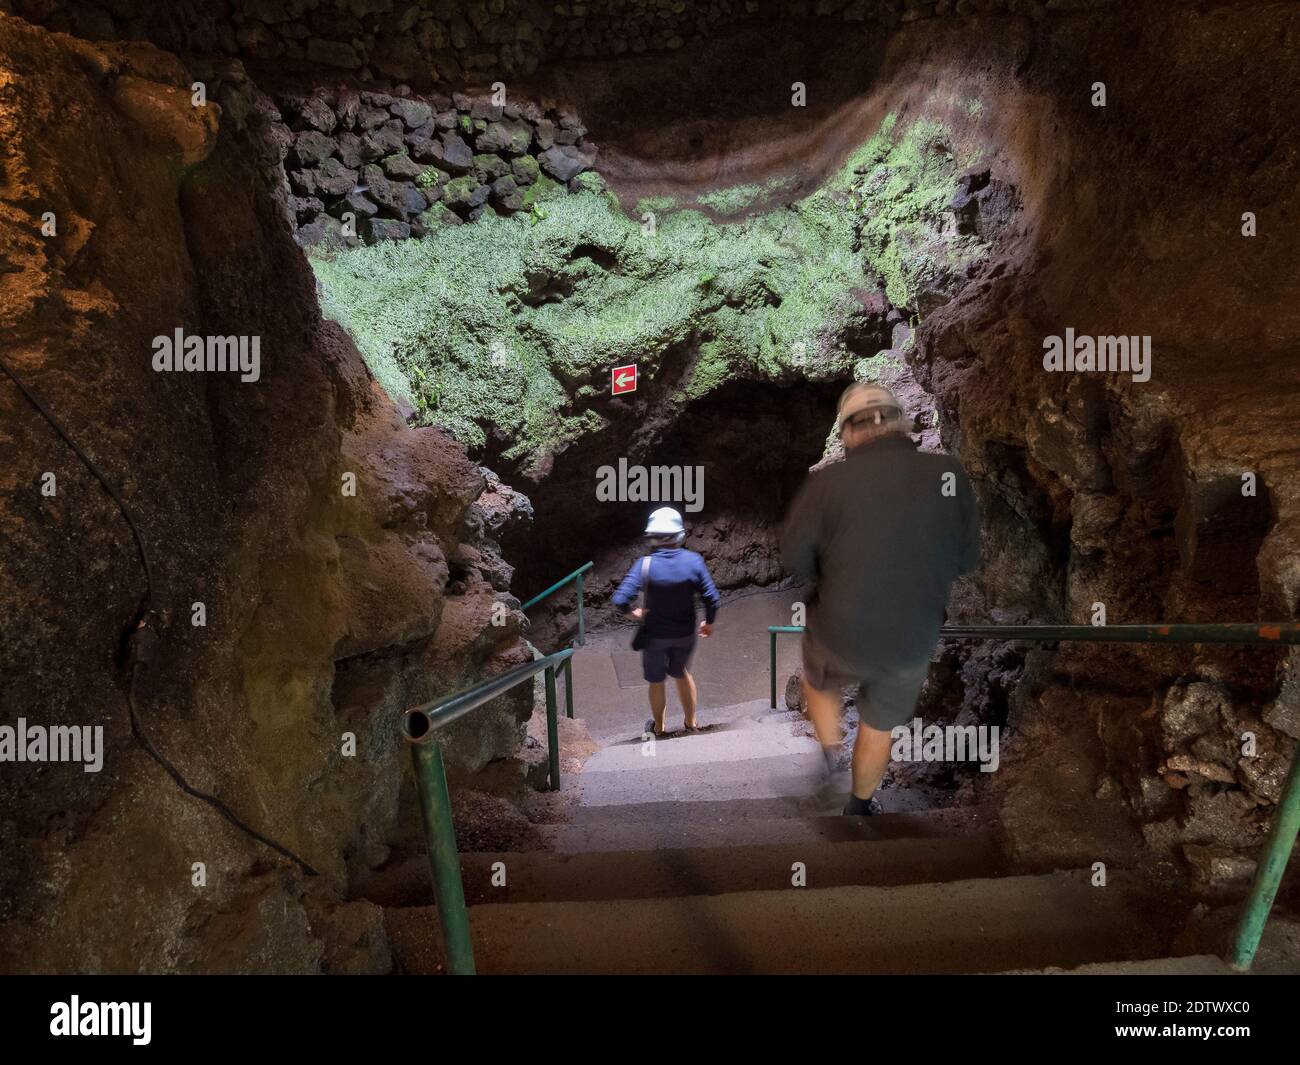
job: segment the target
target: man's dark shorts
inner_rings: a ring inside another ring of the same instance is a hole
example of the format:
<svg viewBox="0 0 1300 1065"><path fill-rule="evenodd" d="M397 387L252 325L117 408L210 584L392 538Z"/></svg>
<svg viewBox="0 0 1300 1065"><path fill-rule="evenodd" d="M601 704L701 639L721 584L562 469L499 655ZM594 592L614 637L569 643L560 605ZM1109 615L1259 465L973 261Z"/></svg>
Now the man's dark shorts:
<svg viewBox="0 0 1300 1065"><path fill-rule="evenodd" d="M685 637L651 639L642 652L643 676L648 683L662 683L667 675L678 679L683 676L695 645L694 634Z"/></svg>
<svg viewBox="0 0 1300 1065"><path fill-rule="evenodd" d="M820 691L840 690L851 685L859 688L858 707L859 717L870 727L880 731L886 731L912 720L920 692L929 672L930 661L894 667L875 667L865 675L840 659L805 632L802 647L804 679L814 689Z"/></svg>

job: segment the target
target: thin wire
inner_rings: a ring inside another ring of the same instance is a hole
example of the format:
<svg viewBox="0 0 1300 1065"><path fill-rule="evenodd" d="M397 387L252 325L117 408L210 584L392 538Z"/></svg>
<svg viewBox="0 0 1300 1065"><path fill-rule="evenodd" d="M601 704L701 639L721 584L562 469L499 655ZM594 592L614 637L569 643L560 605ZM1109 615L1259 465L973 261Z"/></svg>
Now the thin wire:
<svg viewBox="0 0 1300 1065"><path fill-rule="evenodd" d="M208 804L232 824L254 839L294 862L307 874L313 876L319 875L315 869L292 851L254 829L240 818L219 798L192 787L181 774L152 744L144 733L139 721L135 703L134 676L136 667L132 666L131 684L128 688L127 697L132 733L143 748L171 777L181 791Z"/></svg>
<svg viewBox="0 0 1300 1065"><path fill-rule="evenodd" d="M0 366L24 395L82 461L117 505L133 536L147 583L147 590L144 602L146 609L152 609L154 597L153 576L143 539L122 498L90 459L73 440L59 422L34 393L30 391L1 356Z"/></svg>
<svg viewBox="0 0 1300 1065"><path fill-rule="evenodd" d="M287 848L257 831L243 821L219 798L192 787L176 767L164 757L147 737L139 720L135 699L135 681L139 660L134 658L136 646L132 643L133 658L127 691L127 703L132 734L138 743L173 780L181 791L210 805L232 824L254 839L294 862L309 875L318 875L315 869ZM1 356L0 367L91 472L114 501L132 533L146 580L147 590L136 619L137 626L144 624L154 609L154 591L153 574L143 539L123 499L37 396L29 390Z"/></svg>

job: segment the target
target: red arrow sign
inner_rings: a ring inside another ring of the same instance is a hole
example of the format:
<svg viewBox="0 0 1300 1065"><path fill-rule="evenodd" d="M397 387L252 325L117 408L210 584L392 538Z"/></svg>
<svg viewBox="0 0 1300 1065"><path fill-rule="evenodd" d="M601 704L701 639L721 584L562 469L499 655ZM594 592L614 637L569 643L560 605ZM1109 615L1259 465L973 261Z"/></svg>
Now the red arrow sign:
<svg viewBox="0 0 1300 1065"><path fill-rule="evenodd" d="M614 368L611 373L612 395L618 395L635 391L637 386L637 369L636 364Z"/></svg>

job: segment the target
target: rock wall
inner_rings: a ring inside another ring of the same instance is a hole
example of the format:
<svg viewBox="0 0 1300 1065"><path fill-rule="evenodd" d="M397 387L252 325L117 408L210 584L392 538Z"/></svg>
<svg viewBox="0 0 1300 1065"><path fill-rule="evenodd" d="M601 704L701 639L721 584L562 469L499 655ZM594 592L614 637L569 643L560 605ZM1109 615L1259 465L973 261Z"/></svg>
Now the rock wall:
<svg viewBox="0 0 1300 1065"><path fill-rule="evenodd" d="M5 359L118 489L140 530L151 562L159 639L134 688L141 729L184 777L317 870L311 877L185 793L131 736L122 653L145 593L144 575L123 516L82 463L7 378L0 375L0 694L4 725L103 727L103 769L89 773L73 762L0 766L0 969L7 971L386 971L390 962L376 907L347 900L349 882L384 861L391 840L412 832L415 799L396 726L400 709L531 657L514 614L491 624L512 577L494 542L527 508L438 429L409 430L341 330L318 314L312 276L282 216L272 181L283 178L269 124L275 110L231 64L191 69L148 45L92 45L0 14L0 137L6 145L0 189L0 323ZM446 736L448 755L460 780L519 750L532 701L527 691ZM156 337L258 337L261 369L253 383L226 372L155 372ZM211 101L193 107L190 85L207 78Z"/></svg>
<svg viewBox="0 0 1300 1065"><path fill-rule="evenodd" d="M1061 23L1049 32L1000 41L1003 56L972 70L963 40L949 30L927 37L928 60L900 42L888 65L904 105L919 105L939 78L991 115L989 162L1023 194L1022 237L982 265L961 293L922 322L912 360L919 382L937 398L945 444L958 452L979 486L988 524L979 583L988 603L959 613L970 620L994 606L1009 620L1037 617L1088 624L1104 606L1106 622L1291 620L1297 616L1297 373L1293 353L1300 330L1299 293L1284 234L1294 213L1298 156L1287 144L1296 119L1295 9L1245 3L1193 12L1170 6ZM1152 848L1204 870L1206 847L1250 848L1266 824L1296 740L1295 655L1264 649L1077 644L1032 651L1009 715L1026 743L1006 777L1005 822L1022 857L1059 845L1080 860L1122 850L1122 837L1061 826L1123 807L1135 813ZM1152 374L1047 371L1045 340L1068 329L1081 336L1149 335ZM1159 41L1160 62L1136 62L1130 49L1135 41ZM1077 758L1060 758L1062 733L1083 730ZM1106 88L1105 107L1093 102L1098 81Z"/></svg>
<svg viewBox="0 0 1300 1065"><path fill-rule="evenodd" d="M281 151L291 193L285 206L302 246L347 247L422 236L442 225L474 221L490 209L504 217L526 210L535 221L544 216L543 200L566 186L578 189L580 176L592 167L597 153L577 115L568 110L544 109L535 102L494 104L490 97L473 98L461 93L420 97L403 84L391 93L347 88L279 96L279 121L271 123L271 134Z"/></svg>
<svg viewBox="0 0 1300 1065"><path fill-rule="evenodd" d="M363 79L382 77L416 81L422 86L531 74L548 60L647 55L674 51L750 22L780 23L793 19L822 18L875 33L900 25L937 17L1002 14L1042 18L1060 11L1106 6L1115 0L706 0L591 0L585 3L551 3L544 0L484 0L461 4L442 0L122 0L11 0L15 13L55 29L95 40L124 39L147 40L179 53L222 54L247 61L355 74Z"/></svg>

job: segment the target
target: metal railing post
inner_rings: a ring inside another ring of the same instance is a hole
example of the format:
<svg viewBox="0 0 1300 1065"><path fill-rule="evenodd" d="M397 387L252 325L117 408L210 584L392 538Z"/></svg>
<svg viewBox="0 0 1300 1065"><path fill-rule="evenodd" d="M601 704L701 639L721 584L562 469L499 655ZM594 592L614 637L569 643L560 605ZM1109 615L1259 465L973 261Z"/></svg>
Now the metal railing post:
<svg viewBox="0 0 1300 1065"><path fill-rule="evenodd" d="M565 699L566 717L570 719L574 718L574 712L572 678L572 657L565 659L563 666L565 681Z"/></svg>
<svg viewBox="0 0 1300 1065"><path fill-rule="evenodd" d="M775 631L770 631L770 706L774 711L777 707L776 657L777 635Z"/></svg>
<svg viewBox="0 0 1300 1065"><path fill-rule="evenodd" d="M1230 964L1238 971L1248 970L1253 962L1272 905L1278 890L1300 828L1300 743L1296 744L1283 790L1247 902L1235 932Z"/></svg>
<svg viewBox="0 0 1300 1065"><path fill-rule="evenodd" d="M454 975L475 975L475 966L445 772L441 749L431 736L426 742L412 744L412 754L425 830L438 915L442 930L447 971Z"/></svg>
<svg viewBox="0 0 1300 1065"><path fill-rule="evenodd" d="M584 591L584 575L580 571L575 579L578 607L578 633L577 646L585 646L585 614Z"/></svg>
<svg viewBox="0 0 1300 1065"><path fill-rule="evenodd" d="M554 666L548 666L545 671L545 681L550 785L552 790L560 790L560 768L555 671Z"/></svg>

